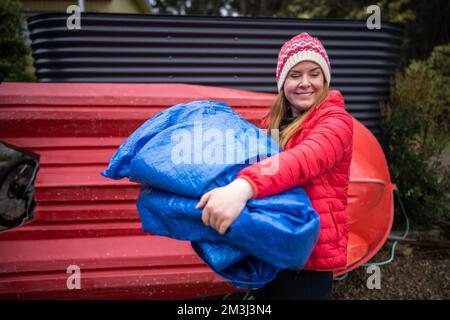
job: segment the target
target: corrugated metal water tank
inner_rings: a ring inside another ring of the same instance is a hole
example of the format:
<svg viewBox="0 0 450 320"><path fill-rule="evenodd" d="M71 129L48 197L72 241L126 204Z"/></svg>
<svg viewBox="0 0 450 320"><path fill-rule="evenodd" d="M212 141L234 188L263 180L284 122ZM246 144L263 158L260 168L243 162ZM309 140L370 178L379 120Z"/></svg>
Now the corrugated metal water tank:
<svg viewBox="0 0 450 320"><path fill-rule="evenodd" d="M379 101L387 99L389 95L390 79L398 65L402 34L401 28L394 24L382 22L380 30L368 30L365 20L309 20L299 19L145 15L81 13L81 30L68 30L66 23L69 14L60 13L34 15L28 18L28 22L37 76L40 82L86 82L161 83L190 83L263 92L276 92L275 78L277 55L282 44L294 35L305 32L320 38L327 50L332 68L331 88L340 90L344 95L348 111L378 136L380 129Z"/></svg>

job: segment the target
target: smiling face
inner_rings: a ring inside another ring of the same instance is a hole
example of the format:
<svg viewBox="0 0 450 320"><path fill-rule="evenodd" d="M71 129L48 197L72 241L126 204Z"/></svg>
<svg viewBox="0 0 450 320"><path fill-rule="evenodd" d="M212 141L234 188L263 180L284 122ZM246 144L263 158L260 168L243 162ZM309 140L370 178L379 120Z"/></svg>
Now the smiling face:
<svg viewBox="0 0 450 320"><path fill-rule="evenodd" d="M291 68L287 75L283 88L285 96L289 103L293 116L296 116L313 105L313 103L322 95L324 88L324 75L319 65L311 61L302 61Z"/></svg>

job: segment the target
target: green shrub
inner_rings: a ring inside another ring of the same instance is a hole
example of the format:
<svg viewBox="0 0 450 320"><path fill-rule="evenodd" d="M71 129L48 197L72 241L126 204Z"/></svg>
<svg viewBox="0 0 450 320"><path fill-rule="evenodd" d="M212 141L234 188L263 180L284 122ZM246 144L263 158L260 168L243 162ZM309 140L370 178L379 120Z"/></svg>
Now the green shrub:
<svg viewBox="0 0 450 320"><path fill-rule="evenodd" d="M0 81L35 81L35 76L27 71L26 70L30 53L30 49L26 44L26 40L24 34L26 23L25 17L21 11L21 6L15 1L9 0L0 1Z"/></svg>
<svg viewBox="0 0 450 320"><path fill-rule="evenodd" d="M396 183L402 196L406 211L413 223L426 227L439 222L449 219L450 168L449 162L443 164L443 153L446 148L450 148L449 138L450 108L450 44L436 47L427 61L413 61L404 72L397 72L392 85L390 101L381 107L382 117L382 125L387 142L387 155L392 180ZM396 220L402 220L396 203Z"/></svg>

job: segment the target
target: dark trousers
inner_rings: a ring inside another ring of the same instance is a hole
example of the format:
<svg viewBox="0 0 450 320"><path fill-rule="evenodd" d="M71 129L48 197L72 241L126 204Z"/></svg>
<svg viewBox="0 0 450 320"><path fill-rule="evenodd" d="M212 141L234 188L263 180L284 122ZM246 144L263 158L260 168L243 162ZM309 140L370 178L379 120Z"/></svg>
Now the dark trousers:
<svg viewBox="0 0 450 320"><path fill-rule="evenodd" d="M269 283L263 288L252 291L255 300L327 300L331 299L331 295L333 282L333 273L330 271L320 272L322 271L300 270L282 270L277 275L274 280Z"/></svg>

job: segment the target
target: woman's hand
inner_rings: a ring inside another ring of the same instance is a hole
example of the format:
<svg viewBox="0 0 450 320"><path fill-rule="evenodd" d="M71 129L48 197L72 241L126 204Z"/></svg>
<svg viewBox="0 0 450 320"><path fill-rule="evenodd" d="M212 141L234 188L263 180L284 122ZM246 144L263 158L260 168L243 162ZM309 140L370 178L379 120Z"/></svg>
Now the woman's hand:
<svg viewBox="0 0 450 320"><path fill-rule="evenodd" d="M203 224L210 226L222 234L226 232L228 228L237 218L245 206L248 200L253 197L253 189L249 182L242 178L238 178L226 186L214 189L204 194L196 206L196 208L203 208L202 217Z"/></svg>

